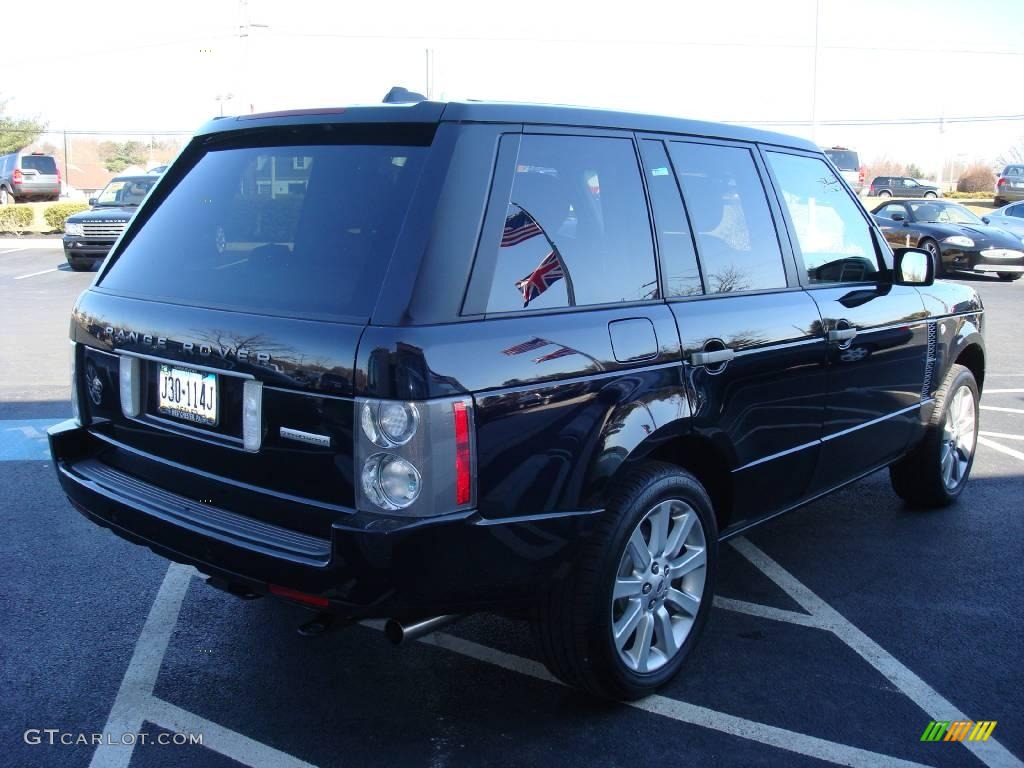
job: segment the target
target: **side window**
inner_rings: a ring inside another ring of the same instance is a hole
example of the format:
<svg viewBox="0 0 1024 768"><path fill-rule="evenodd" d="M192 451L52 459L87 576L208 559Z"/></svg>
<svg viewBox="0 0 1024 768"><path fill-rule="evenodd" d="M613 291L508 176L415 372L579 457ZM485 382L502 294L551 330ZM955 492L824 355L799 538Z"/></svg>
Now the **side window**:
<svg viewBox="0 0 1024 768"><path fill-rule="evenodd" d="M641 147L644 170L654 212L666 297L683 297L703 294L703 289L691 232L687 220L676 178L674 174L663 142L654 140L642 140Z"/></svg>
<svg viewBox="0 0 1024 768"><path fill-rule="evenodd" d="M796 235L804 267L811 283L857 282L876 279L878 263L869 226L859 208L828 165L819 158L767 152L768 161L776 177Z"/></svg>
<svg viewBox="0 0 1024 768"><path fill-rule="evenodd" d="M530 309L626 302L659 298L649 220L634 144L631 139L556 135L523 135L486 308L487 313Z"/></svg>
<svg viewBox="0 0 1024 768"><path fill-rule="evenodd" d="M880 209L876 215L885 218L891 219L894 214L897 214L905 216L905 210L904 206L895 203L891 203Z"/></svg>
<svg viewBox="0 0 1024 768"><path fill-rule="evenodd" d="M915 180L909 178L905 178L902 183L904 187L914 187L918 186Z"/></svg>
<svg viewBox="0 0 1024 768"><path fill-rule="evenodd" d="M680 182L694 232L707 294L781 288L787 285L778 239L763 186L752 155L747 148L684 142L670 142L670 153Z"/></svg>
<svg viewBox="0 0 1024 768"><path fill-rule="evenodd" d="M1019 204L1008 209L1006 214L1010 216L1024 218L1024 204Z"/></svg>

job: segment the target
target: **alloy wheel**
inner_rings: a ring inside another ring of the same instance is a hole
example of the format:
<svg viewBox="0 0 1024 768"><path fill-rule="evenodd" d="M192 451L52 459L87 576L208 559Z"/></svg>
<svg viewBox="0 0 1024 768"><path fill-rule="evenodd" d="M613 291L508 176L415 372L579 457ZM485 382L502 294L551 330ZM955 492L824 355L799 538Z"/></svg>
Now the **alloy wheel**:
<svg viewBox="0 0 1024 768"><path fill-rule="evenodd" d="M638 523L628 540L618 568L611 600L612 636L619 658L632 672L647 673L660 669L679 653L694 625L707 583L707 544L703 527L696 511L687 503L677 498L657 503Z"/></svg>
<svg viewBox="0 0 1024 768"><path fill-rule="evenodd" d="M953 394L943 427L941 462L942 477L947 490L953 491L963 482L975 447L976 429L975 398L969 386L962 385Z"/></svg>

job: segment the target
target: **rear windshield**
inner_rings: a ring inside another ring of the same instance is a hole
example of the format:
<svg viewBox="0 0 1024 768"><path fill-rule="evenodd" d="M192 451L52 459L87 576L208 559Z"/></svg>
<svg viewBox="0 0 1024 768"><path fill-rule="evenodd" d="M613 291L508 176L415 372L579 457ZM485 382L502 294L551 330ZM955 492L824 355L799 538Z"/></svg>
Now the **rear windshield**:
<svg viewBox="0 0 1024 768"><path fill-rule="evenodd" d="M33 169L41 174L54 175L58 172L55 160L52 156L38 155L26 155L22 157L21 166L23 170Z"/></svg>
<svg viewBox="0 0 1024 768"><path fill-rule="evenodd" d="M345 144L327 145L234 147L206 151L165 197L121 252L99 285L114 292L187 304L292 316L369 317L428 150L425 146Z"/></svg>
<svg viewBox="0 0 1024 768"><path fill-rule="evenodd" d="M855 171L859 169L859 160L857 152L850 150L826 150L825 153L837 168L841 171Z"/></svg>
<svg viewBox="0 0 1024 768"><path fill-rule="evenodd" d="M1003 174L1005 176L1024 176L1024 166L1018 165L1014 165L1012 166L1007 166Z"/></svg>

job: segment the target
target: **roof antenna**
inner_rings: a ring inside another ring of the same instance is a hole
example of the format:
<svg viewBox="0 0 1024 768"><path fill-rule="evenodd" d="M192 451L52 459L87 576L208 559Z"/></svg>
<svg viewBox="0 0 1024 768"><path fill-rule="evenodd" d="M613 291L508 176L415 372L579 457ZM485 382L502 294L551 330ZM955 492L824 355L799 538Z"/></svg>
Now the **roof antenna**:
<svg viewBox="0 0 1024 768"><path fill-rule="evenodd" d="M383 103L414 103L426 101L426 97L419 93L410 91L404 87L394 86L389 91L383 99Z"/></svg>

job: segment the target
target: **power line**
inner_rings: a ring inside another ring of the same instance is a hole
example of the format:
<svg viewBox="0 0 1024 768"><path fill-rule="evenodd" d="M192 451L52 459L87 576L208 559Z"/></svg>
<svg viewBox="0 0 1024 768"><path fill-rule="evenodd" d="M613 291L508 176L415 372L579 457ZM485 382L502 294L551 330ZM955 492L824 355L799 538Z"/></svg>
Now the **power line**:
<svg viewBox="0 0 1024 768"><path fill-rule="evenodd" d="M877 119L849 119L817 120L818 124L836 126L869 126L927 125L966 124L1000 122L1015 122L1024 121L1024 115L1003 115L911 118ZM731 120L717 121L728 124L748 124L767 126L809 126L813 123L808 120Z"/></svg>

